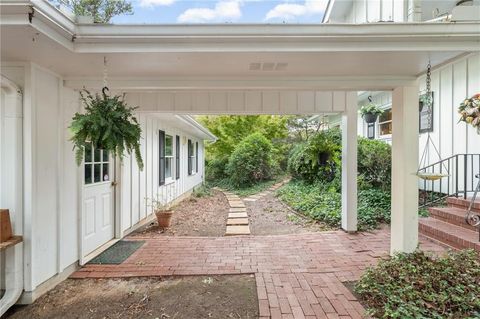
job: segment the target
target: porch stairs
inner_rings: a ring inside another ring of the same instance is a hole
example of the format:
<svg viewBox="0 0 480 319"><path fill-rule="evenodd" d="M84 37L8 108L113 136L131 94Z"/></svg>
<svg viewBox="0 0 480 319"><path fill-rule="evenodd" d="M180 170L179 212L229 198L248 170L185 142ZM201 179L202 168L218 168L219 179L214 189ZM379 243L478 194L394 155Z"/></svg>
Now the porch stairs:
<svg viewBox="0 0 480 319"><path fill-rule="evenodd" d="M420 218L419 223L419 232L424 235L449 247L456 249L470 248L480 252L480 245L478 228L468 225L465 220L465 216L467 212L470 203L470 199L451 197L447 197L447 207L429 207L430 217L424 218ZM480 213L480 202L478 199L473 206L473 212Z"/></svg>

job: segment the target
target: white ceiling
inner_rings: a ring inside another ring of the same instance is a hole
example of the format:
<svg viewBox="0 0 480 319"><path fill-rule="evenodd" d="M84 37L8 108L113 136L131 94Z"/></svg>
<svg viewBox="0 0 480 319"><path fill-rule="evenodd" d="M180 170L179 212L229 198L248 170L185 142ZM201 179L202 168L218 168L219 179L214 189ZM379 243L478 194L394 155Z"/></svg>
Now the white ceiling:
<svg viewBox="0 0 480 319"><path fill-rule="evenodd" d="M119 53L110 53L106 55L108 60L108 72L110 76L127 77L171 77L175 76L190 77L214 76L259 77L334 76L414 76L425 71L425 67L430 57L433 65L442 63L462 53L453 51L428 53L415 51L407 52L390 52L277 52L256 53L250 52L217 52L213 53L201 52ZM1 61L32 61L65 77L98 77L102 76L103 53L75 53L42 34L27 26L10 26L1 28ZM289 63L284 70L267 71L263 70L250 70L250 63Z"/></svg>

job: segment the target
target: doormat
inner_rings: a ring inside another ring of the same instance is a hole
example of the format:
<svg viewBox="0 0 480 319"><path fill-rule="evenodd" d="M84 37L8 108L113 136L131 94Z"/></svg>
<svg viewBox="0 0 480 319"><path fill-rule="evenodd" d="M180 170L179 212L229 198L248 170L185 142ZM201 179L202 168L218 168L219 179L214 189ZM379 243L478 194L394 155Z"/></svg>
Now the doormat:
<svg viewBox="0 0 480 319"><path fill-rule="evenodd" d="M121 264L138 249L146 242L144 241L138 241L136 240L132 241L124 240L119 241L99 255L90 261L88 264Z"/></svg>

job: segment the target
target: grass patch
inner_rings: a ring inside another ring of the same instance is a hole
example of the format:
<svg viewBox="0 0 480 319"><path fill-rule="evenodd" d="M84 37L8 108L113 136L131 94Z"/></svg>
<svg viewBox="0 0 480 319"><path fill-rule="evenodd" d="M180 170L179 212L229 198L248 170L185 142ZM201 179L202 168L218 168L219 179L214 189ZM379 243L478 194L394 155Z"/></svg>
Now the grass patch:
<svg viewBox="0 0 480 319"><path fill-rule="evenodd" d="M480 263L478 255L472 250L464 250L462 251L449 252L445 257L435 258L421 251L417 251L410 254L398 254L391 258L380 261L376 267L368 269L355 286L355 290L360 296L368 308L369 315L378 318L430 318L434 319L447 318L455 319L462 318L480 318Z"/></svg>
<svg viewBox="0 0 480 319"><path fill-rule="evenodd" d="M201 186L194 188L192 195L197 198L208 197L212 195L211 187L210 186L206 184L202 184Z"/></svg>
<svg viewBox="0 0 480 319"><path fill-rule="evenodd" d="M336 183L314 183L312 184L296 180L292 180L277 191L277 196L284 202L295 210L315 220L326 223L329 227L339 227L341 222L341 194ZM390 223L390 193L377 189L365 189L358 192L358 226L359 230L364 230L375 229L382 223Z"/></svg>

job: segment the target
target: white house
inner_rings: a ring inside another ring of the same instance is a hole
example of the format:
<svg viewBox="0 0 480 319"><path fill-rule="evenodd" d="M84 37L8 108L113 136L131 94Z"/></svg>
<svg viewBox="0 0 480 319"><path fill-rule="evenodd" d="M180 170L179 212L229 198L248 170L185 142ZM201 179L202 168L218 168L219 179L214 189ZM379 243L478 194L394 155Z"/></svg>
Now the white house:
<svg viewBox="0 0 480 319"><path fill-rule="evenodd" d="M119 239L147 219L150 212L143 199L158 194L173 200L187 193L203 180L203 141L215 138L188 115L199 114L341 114L343 138L342 175L342 228L347 231L357 231L357 161L358 91L392 91L392 161L393 169L391 251L414 251L418 242L417 193L418 136L418 78L430 58L435 68L480 50L480 21L437 22L345 24L329 23L310 25L109 25L79 24L47 2L39 0L0 0L2 98L1 103L1 207L10 209L15 233L24 237L24 243L5 250L6 292L0 302L2 312L21 296L20 302L29 303L68 275L91 256L104 249L114 238ZM125 93L128 104L139 106L138 115L143 128L142 151L146 163L144 171L139 172L134 159L126 157L121 165L94 151L80 168L76 166L67 130L72 115L81 108L77 93L82 89L99 90L103 85L102 78L104 56L108 61L108 85L113 92ZM159 157L159 139L179 152L165 153L165 183L160 186ZM402 11L395 10L395 17L406 17L419 1L403 1ZM469 87L479 87L478 73L468 73ZM188 162L193 169L189 175Z"/></svg>

